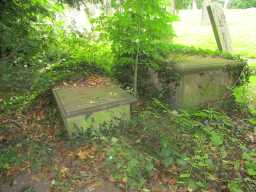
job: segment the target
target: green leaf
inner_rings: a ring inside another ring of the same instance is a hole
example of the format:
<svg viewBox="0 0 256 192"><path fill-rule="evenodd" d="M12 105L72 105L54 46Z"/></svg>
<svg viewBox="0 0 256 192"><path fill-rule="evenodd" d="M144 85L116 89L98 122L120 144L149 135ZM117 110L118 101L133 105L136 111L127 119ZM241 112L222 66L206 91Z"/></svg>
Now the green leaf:
<svg viewBox="0 0 256 192"><path fill-rule="evenodd" d="M224 136L221 134L215 132L211 132L211 137L210 138L212 143L217 146L222 145L224 140Z"/></svg>
<svg viewBox="0 0 256 192"><path fill-rule="evenodd" d="M249 120L249 123L254 126L256 126L256 118L253 118Z"/></svg>
<svg viewBox="0 0 256 192"><path fill-rule="evenodd" d="M183 173L185 174L181 174L180 177L181 178L190 178L191 174L189 173Z"/></svg>
<svg viewBox="0 0 256 192"><path fill-rule="evenodd" d="M243 190L241 188L241 184L240 180L233 180L235 181L231 181L228 185L228 189L229 187L230 192L243 192Z"/></svg>
<svg viewBox="0 0 256 192"><path fill-rule="evenodd" d="M247 173L251 176L256 176L256 166L255 166L251 168L249 168L247 169Z"/></svg>

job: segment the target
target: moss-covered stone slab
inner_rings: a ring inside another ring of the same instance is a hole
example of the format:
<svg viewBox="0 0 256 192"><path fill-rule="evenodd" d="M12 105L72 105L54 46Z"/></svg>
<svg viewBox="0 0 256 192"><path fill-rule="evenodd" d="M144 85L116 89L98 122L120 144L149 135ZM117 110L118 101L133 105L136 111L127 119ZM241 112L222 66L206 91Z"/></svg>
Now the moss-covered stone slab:
<svg viewBox="0 0 256 192"><path fill-rule="evenodd" d="M89 128L95 129L95 131L101 128L113 126L117 126L126 121L130 119L130 105L135 102L136 102L136 98L131 95L127 92L123 90L118 86L114 84L110 84L103 87L75 87L57 88L53 90L54 95L61 113L64 123L70 136L75 135L85 131Z"/></svg>
<svg viewBox="0 0 256 192"><path fill-rule="evenodd" d="M175 72L179 74L180 78L176 82L172 82L169 84L170 90L170 101L175 107L187 109L194 109L202 107L217 107L222 105L224 100L231 95L231 88L235 86L240 73L232 73L245 64L243 63L230 59L226 59L222 57L210 56L191 55L177 54L171 54L167 59L168 64Z"/></svg>
<svg viewBox="0 0 256 192"><path fill-rule="evenodd" d="M222 57L212 56L192 55L175 54L171 54L167 59L167 62L169 62L169 67L173 68L176 72L183 74L190 73L197 73L209 71L220 70L224 70L228 68L231 68L229 69L235 68L243 63L234 60L228 59L226 59Z"/></svg>
<svg viewBox="0 0 256 192"><path fill-rule="evenodd" d="M208 107L218 108L223 106L223 104L232 94L232 90L237 84L241 74L246 66L246 63L242 61L233 59L229 59L219 56L213 56L197 55L181 53L170 53L165 59L163 70L157 71L151 69L147 71L147 87L151 87L155 90L164 92L165 95L172 107L191 110Z"/></svg>

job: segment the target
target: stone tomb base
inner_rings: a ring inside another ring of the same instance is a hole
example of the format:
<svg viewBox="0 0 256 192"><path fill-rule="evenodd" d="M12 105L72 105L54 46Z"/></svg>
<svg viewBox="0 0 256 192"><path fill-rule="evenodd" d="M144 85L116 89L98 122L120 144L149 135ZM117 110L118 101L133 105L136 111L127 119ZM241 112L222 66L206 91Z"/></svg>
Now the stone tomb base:
<svg viewBox="0 0 256 192"><path fill-rule="evenodd" d="M64 123L69 135L71 136L86 132L87 129L91 128L97 131L101 128L108 128L111 126L117 126L128 121L130 117L130 107L132 103L136 102L136 98L131 95L114 84L110 84L103 87L71 87L57 88L53 90L54 95L56 100L63 119Z"/></svg>
<svg viewBox="0 0 256 192"><path fill-rule="evenodd" d="M168 68L170 68L174 73L178 74L179 77L177 81L173 81L168 84L164 84L166 81L162 78L161 74L151 72L151 82L156 88L160 89L164 87L169 87L169 94L168 99L171 105L176 108L189 109L197 109L203 107L221 107L226 98L228 98L232 93L231 89L236 86L237 81L240 75L245 64L240 62L220 57L207 56L193 55L175 54L171 54L166 60Z"/></svg>

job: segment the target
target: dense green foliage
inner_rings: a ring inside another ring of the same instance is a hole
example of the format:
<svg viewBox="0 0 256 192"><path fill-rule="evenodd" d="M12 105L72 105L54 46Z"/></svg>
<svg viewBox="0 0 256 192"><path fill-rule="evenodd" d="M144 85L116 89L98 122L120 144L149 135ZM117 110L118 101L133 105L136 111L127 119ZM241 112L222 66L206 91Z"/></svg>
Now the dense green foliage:
<svg viewBox="0 0 256 192"><path fill-rule="evenodd" d="M1 73L0 78L0 93L9 98L1 103L1 112L6 112L6 109L17 108L31 102L33 100L53 86L58 82L72 78L76 74L77 78L79 77L84 78L89 72L104 71L109 73L112 65L112 56L109 43L105 42L100 42L95 38L89 34L80 34L64 30L63 23L55 17L63 11L63 6L53 1L37 0L21 3L14 1L5 1L1 2L0 34L1 45L0 66Z"/></svg>
<svg viewBox="0 0 256 192"><path fill-rule="evenodd" d="M32 1L27 1L23 3L16 1L5 1L1 2L0 21L0 43L1 41L0 67L2 72L0 77L2 84L0 89L17 90L27 89L31 87L33 78L36 74L35 71L43 66L47 65L46 55L47 55L46 51L55 40L56 31L54 29L54 25L58 24L54 20L55 15L53 14L60 8L59 6L44 0L36 0Z"/></svg>
<svg viewBox="0 0 256 192"><path fill-rule="evenodd" d="M256 0L232 0L231 5L231 7L236 8L249 8L256 7Z"/></svg>
<svg viewBox="0 0 256 192"><path fill-rule="evenodd" d="M82 39L75 35L65 36L63 33L63 37L59 36L60 39L58 46L48 50L49 57L54 57L54 63L49 63L46 68L42 69L37 72L37 76L33 78L33 82L28 92L22 92L13 96L8 97L0 106L0 113L7 112L10 110L22 108L30 104L39 96L43 94L59 82L64 81L75 79L84 78L90 74L101 73L109 73L112 63L111 56L112 58L111 52L108 45L106 44L89 41L88 39ZM54 51L53 55L50 55L51 51Z"/></svg>
<svg viewBox="0 0 256 192"><path fill-rule="evenodd" d="M78 65L83 63L84 64L92 65L101 63L101 66L109 71L111 61L110 48L107 43L102 42L98 43L95 39L84 34L78 34L71 32L65 31L61 20L56 19L57 15L63 11L63 5L56 2L57 1L37 0L27 1L22 3L17 1L5 1L1 2L0 27L0 43L1 41L0 67L1 73L0 78L1 84L0 91L9 93L25 91L31 90L42 72L51 67L51 65L64 65L68 63L68 65L74 64ZM109 58L105 61L103 55Z"/></svg>
<svg viewBox="0 0 256 192"><path fill-rule="evenodd" d="M116 11L113 16L106 18L105 22L107 35L112 44L112 49L114 56L114 63L120 66L122 66L134 64L135 84L135 91L137 91L137 77L138 65L145 65L149 67L157 68L157 64L153 61L159 59L159 58L166 47L166 42L170 41L174 36L172 25L175 17L169 14L166 9L166 1L164 0L149 1L137 0L138 1L130 0L126 0L119 4L115 4Z"/></svg>
<svg viewBox="0 0 256 192"><path fill-rule="evenodd" d="M252 76L249 81L249 83L235 88L233 92L233 94L237 103L238 103L243 111L244 112L248 112L252 115L254 116L256 115L256 111L255 107L256 99L255 90L254 92L255 87L254 86L256 82L256 77L254 76ZM255 119L253 117L250 122L256 125Z"/></svg>
<svg viewBox="0 0 256 192"><path fill-rule="evenodd" d="M48 40L45 38L41 39L47 30L47 24L44 20L51 18L54 10L54 6L44 0L35 0L33 1L27 1L23 3L16 1L1 1L0 13L0 22L1 26L0 30L1 52L1 57L8 57L8 58L16 56L16 54L23 54L24 56L33 55L40 48L46 47L46 42L42 45L43 41Z"/></svg>
<svg viewBox="0 0 256 192"><path fill-rule="evenodd" d="M229 3L228 7L231 8L240 8L240 9L256 7L256 1L254 0L229 0ZM187 9L192 7L192 0L176 0L176 8L179 9ZM197 8L202 8L203 2L203 0L196 0ZM224 0L212 0L212 2L216 1L222 4L224 4Z"/></svg>
<svg viewBox="0 0 256 192"><path fill-rule="evenodd" d="M190 0L177 0L175 1L176 9L180 10L178 9L184 9L188 8L192 6L192 1Z"/></svg>

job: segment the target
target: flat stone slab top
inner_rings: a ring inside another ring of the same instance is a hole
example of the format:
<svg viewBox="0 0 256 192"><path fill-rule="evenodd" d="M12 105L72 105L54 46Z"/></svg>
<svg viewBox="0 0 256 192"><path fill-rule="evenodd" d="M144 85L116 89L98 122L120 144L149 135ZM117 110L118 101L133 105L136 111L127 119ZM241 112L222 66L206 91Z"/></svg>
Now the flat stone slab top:
<svg viewBox="0 0 256 192"><path fill-rule="evenodd" d="M106 124L106 122L112 122L113 119L118 118L122 118L123 116L130 117L130 104L131 104L137 101L137 99L126 91L122 89L117 85L112 83L106 85L98 87L65 87L52 89L66 127L69 133L75 132L74 127L81 129L85 129L93 127L98 128L103 124Z"/></svg>
<svg viewBox="0 0 256 192"><path fill-rule="evenodd" d="M177 54L171 54L167 59L167 60L177 73L194 73L206 71L219 70L229 68L233 68L246 63L239 62L231 59L227 59L222 57L212 56L191 55Z"/></svg>
<svg viewBox="0 0 256 192"><path fill-rule="evenodd" d="M59 105L65 117L70 117L88 113L95 112L109 108L121 105L129 104L135 102L137 99L116 85L111 84L105 87L82 87L60 88L54 89L53 91Z"/></svg>

